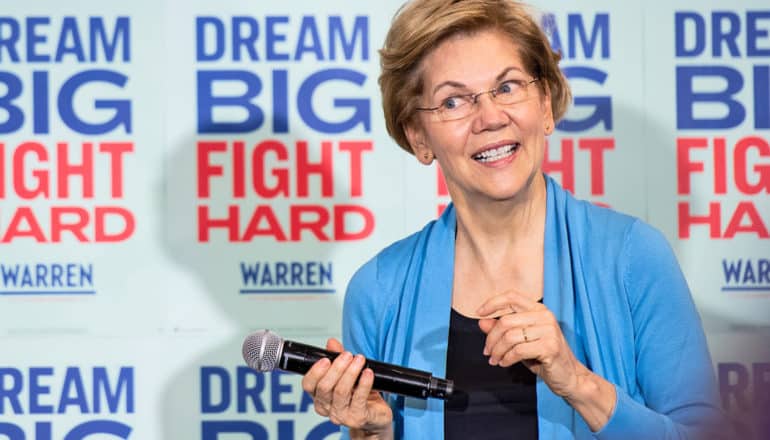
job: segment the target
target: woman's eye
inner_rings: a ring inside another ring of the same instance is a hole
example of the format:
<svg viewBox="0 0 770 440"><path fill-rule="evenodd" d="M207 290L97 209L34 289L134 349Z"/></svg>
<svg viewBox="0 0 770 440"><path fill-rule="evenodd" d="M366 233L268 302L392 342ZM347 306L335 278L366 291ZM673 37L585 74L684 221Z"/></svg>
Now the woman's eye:
<svg viewBox="0 0 770 440"><path fill-rule="evenodd" d="M504 94L508 94L512 93L516 90L518 89L519 85L517 81L507 81L503 83L498 87L498 93Z"/></svg>
<svg viewBox="0 0 770 440"><path fill-rule="evenodd" d="M460 105L461 102L459 97L449 97L442 102L442 108L446 110L452 110L456 108Z"/></svg>

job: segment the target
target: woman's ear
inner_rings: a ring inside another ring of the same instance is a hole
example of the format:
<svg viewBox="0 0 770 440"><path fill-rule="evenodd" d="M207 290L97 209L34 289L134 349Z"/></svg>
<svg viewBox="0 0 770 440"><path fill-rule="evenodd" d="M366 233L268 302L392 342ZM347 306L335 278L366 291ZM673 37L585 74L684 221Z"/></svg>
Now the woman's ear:
<svg viewBox="0 0 770 440"><path fill-rule="evenodd" d="M413 122L403 127L408 141L416 158L422 163L426 165L430 165L434 159L433 153L426 143L423 128L417 125Z"/></svg>
<svg viewBox="0 0 770 440"><path fill-rule="evenodd" d="M555 123L553 115L553 109L552 105L550 89L547 83L544 86L545 91L541 105L543 109L543 126L544 132L546 136L552 134L555 129Z"/></svg>
<svg viewBox="0 0 770 440"><path fill-rule="evenodd" d="M556 124L554 120L553 115L550 99L546 104L547 106L546 114L544 116L544 132L546 136L550 135L554 132Z"/></svg>

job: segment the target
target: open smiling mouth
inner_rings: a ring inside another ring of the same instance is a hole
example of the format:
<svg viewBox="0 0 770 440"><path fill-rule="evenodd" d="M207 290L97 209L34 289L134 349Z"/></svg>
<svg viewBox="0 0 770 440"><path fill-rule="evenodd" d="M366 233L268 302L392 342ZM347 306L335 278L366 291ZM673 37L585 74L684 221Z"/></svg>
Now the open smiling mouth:
<svg viewBox="0 0 770 440"><path fill-rule="evenodd" d="M472 156L473 159L480 162L493 162L510 156L520 147L520 143L514 143L509 145L505 145L492 149L483 151Z"/></svg>

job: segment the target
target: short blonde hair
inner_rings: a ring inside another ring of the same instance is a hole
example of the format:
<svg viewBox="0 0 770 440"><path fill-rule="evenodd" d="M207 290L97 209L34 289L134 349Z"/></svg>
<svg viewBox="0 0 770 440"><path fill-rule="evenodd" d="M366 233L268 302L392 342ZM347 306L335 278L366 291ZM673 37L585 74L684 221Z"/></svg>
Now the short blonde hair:
<svg viewBox="0 0 770 440"><path fill-rule="evenodd" d="M379 79L387 131L400 147L413 154L404 129L411 122L416 112L416 98L423 93L423 83L420 68L421 62L432 49L451 36L465 33L469 34L488 29L497 30L509 36L520 48L520 56L528 73L539 79L538 84L543 94L547 89L551 95L551 104L554 120L558 121L564 115L571 100L570 88L558 65L561 55L553 51L547 38L524 5L512 0L413 0L403 5L394 18L380 53L381 73Z"/></svg>

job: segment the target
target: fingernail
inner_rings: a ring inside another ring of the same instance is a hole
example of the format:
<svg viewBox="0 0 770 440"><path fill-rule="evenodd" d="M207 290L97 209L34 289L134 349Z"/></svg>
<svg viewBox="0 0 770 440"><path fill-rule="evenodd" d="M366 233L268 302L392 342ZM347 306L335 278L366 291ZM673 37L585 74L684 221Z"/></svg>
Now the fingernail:
<svg viewBox="0 0 770 440"><path fill-rule="evenodd" d="M363 364L365 360L364 356L359 354L354 357L354 363L357 365Z"/></svg>
<svg viewBox="0 0 770 440"><path fill-rule="evenodd" d="M342 360L347 362L348 360L349 362L352 357L352 355L350 352L346 351L341 354L341 356Z"/></svg>
<svg viewBox="0 0 770 440"><path fill-rule="evenodd" d="M486 356L490 355L489 354L489 349L485 346L483 350L483 354Z"/></svg>
<svg viewBox="0 0 770 440"><path fill-rule="evenodd" d="M489 364L493 366L497 365L497 360L493 358L490 358L489 360Z"/></svg>

